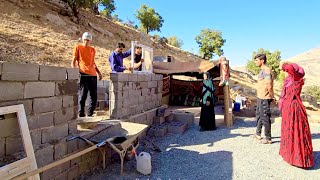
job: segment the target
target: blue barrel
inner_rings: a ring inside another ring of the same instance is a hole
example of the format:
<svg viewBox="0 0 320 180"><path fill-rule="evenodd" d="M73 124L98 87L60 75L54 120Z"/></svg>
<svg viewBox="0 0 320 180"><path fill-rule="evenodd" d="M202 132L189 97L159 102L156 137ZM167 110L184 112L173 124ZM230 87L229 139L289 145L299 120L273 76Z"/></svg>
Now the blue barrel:
<svg viewBox="0 0 320 180"><path fill-rule="evenodd" d="M240 111L241 104L239 102L235 102L234 105L234 106L233 110L236 111Z"/></svg>

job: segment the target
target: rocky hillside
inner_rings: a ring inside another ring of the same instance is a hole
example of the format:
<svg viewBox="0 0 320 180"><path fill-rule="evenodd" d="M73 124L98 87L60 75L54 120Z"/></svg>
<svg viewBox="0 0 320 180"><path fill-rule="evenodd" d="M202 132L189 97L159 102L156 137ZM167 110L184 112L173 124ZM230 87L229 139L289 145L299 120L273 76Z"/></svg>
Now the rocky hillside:
<svg viewBox="0 0 320 180"><path fill-rule="evenodd" d="M305 75L306 85L304 86L311 86L313 85L320 86L320 79L319 81L320 73L320 64L319 66L320 58L320 48L315 48L308 51L297 55L293 57L289 58L283 61L285 61L294 62L302 66L305 70L306 76Z"/></svg>
<svg viewBox="0 0 320 180"><path fill-rule="evenodd" d="M67 9L64 3L58 0L0 0L0 61L22 62L26 62L50 65L59 66L70 66L70 62L72 57L72 50L75 45L80 42L79 39L84 31L90 31L93 35L93 45L97 49L96 63L103 73L105 79L107 79L110 69L108 61L108 57L115 47L118 42L123 42L128 48L131 44L131 41L137 41L154 48L154 56L173 56L175 60L182 61L194 61L201 60L197 56L166 44L156 43L151 36L141 33L136 30L111 21L107 19L82 10L80 21L71 16L71 10ZM128 59L125 64L129 63Z"/></svg>

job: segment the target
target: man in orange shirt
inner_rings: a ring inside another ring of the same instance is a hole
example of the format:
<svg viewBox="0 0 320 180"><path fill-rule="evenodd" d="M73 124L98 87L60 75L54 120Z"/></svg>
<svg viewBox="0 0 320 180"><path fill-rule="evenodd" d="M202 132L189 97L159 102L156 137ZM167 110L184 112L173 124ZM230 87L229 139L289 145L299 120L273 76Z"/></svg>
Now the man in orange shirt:
<svg viewBox="0 0 320 180"><path fill-rule="evenodd" d="M86 102L88 91L90 94L90 105L88 111L88 116L93 116L93 113L96 107L97 101L97 73L100 81L102 78L102 76L94 61L95 55L95 50L94 48L90 46L90 44L92 40L92 36L90 33L86 32L82 35L82 44L80 44L76 45L73 51L73 59L71 65L73 68L77 66L79 67L80 78L79 99L79 105L80 103L79 112L79 117L84 117L85 115L84 110L85 104L85 100Z"/></svg>

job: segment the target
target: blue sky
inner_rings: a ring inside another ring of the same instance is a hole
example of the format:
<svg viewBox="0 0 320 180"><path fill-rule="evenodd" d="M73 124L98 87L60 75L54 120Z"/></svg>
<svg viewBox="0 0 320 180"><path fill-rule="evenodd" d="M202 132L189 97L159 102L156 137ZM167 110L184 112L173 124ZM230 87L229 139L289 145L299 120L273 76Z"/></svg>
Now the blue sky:
<svg viewBox="0 0 320 180"><path fill-rule="evenodd" d="M226 42L223 48L225 56L231 61L231 65L244 65L248 59L252 57L252 52L260 48L264 48L271 51L280 50L283 60L316 47L320 47L320 0L309 0L305 1L299 0L272 0L264 1L242 0L227 0L223 1L211 0L186 1L178 0L115 0L116 8L114 14L118 14L119 18L125 21L128 19L132 20L137 24L140 22L135 18L136 10L140 8L141 4L146 4L156 10L165 20L160 32L152 32L163 36L176 36L184 41L183 49L191 52L198 53L198 46L194 38L200 33L201 29L208 28L221 31ZM213 59L219 58L216 55Z"/></svg>

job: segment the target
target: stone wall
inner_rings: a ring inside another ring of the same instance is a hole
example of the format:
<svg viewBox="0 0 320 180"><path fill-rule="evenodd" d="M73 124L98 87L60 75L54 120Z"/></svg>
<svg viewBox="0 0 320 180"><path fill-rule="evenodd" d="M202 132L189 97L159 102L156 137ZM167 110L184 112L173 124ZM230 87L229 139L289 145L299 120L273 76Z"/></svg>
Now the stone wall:
<svg viewBox="0 0 320 180"><path fill-rule="evenodd" d="M152 74L137 74L117 73L113 73L110 75L109 98L109 110L110 118L114 119L118 119L127 117L141 113L155 108L160 107L161 103L162 95L162 75Z"/></svg>
<svg viewBox="0 0 320 180"><path fill-rule="evenodd" d="M60 159L84 148L88 147L88 144L80 140L66 141L68 136L80 133L77 129L77 109L78 99L77 95L78 89L78 69L46 66L41 66L33 64L16 64L3 62L5 63L0 63L0 107L18 104L24 104L29 127L38 167L42 167L52 162ZM127 74L119 73L111 75L109 98L111 118L121 119L127 121L151 125L155 123L156 113L161 104L162 90L162 75L148 74L150 75L134 74ZM102 159L99 150L95 150L91 152L46 171L40 174L42 180L68 180L77 178L82 174L102 165ZM4 165L8 159L14 160L19 157L23 156L23 147L16 117L11 114L0 117L0 126L4 128L0 132L0 167ZM101 81L99 85L100 98L102 101L104 94L104 85L109 82ZM113 153L110 147L106 147L107 166L109 164ZM111 126L109 131L113 131Z"/></svg>
<svg viewBox="0 0 320 180"><path fill-rule="evenodd" d="M79 141L74 141L66 142L66 139L69 135L78 133L76 124L78 97L77 99L78 83L78 69L72 68L65 68L46 66L41 66L33 64L16 64L3 62L5 63L0 63L0 107L19 104L24 104L26 114L38 167L41 167L61 158L67 154L72 153L80 148ZM22 155L23 157L23 146L17 120L15 115L10 114L0 117L0 125L5 131L0 130L0 159L3 165ZM66 163L44 172L40 175L42 179L73 179L90 167L97 166L98 160L94 163L88 164L85 158L80 158ZM66 74L68 74L68 80L66 80ZM95 158L98 159L98 152ZM94 152L89 154L93 156Z"/></svg>

